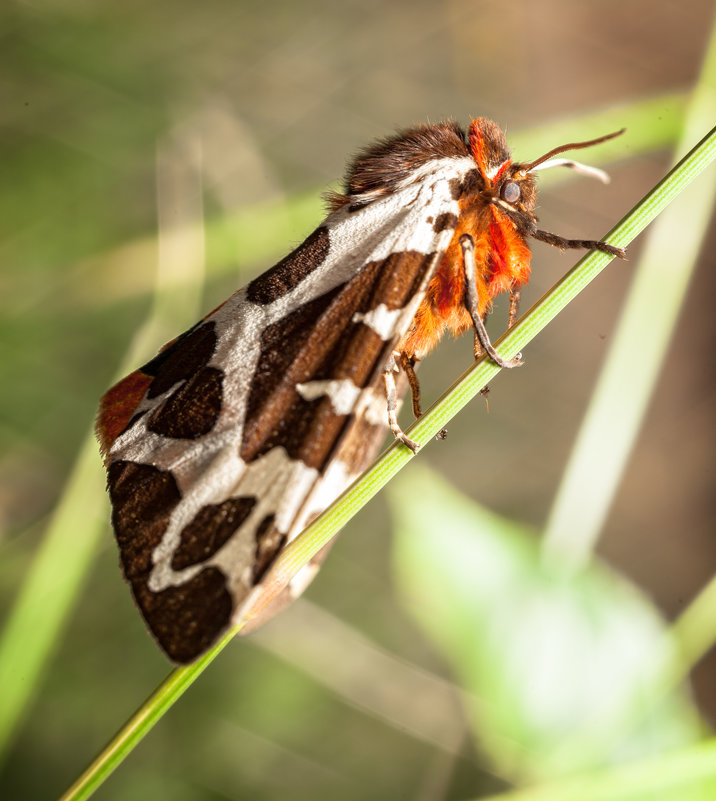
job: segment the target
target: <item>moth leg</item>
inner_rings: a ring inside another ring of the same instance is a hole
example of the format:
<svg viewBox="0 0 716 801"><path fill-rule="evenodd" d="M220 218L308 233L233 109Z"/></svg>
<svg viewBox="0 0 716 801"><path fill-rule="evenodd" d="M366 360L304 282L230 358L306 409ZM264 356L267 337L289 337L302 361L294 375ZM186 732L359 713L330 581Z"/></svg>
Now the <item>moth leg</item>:
<svg viewBox="0 0 716 801"><path fill-rule="evenodd" d="M521 292L521 287L517 286L510 289L509 292L509 306L508 313L507 330L513 327L517 320L519 313L519 308ZM522 361L522 355L520 351L515 357L517 360Z"/></svg>
<svg viewBox="0 0 716 801"><path fill-rule="evenodd" d="M485 352L480 341L478 334L474 332L473 352L475 361L477 361L483 356ZM490 385L485 385L480 391L480 393L485 399L486 408L489 414L489 404L488 397L490 390Z"/></svg>
<svg viewBox="0 0 716 801"><path fill-rule="evenodd" d="M519 313L519 308L521 289L520 287L514 287L509 290L509 305L507 326L508 330L515 324Z"/></svg>
<svg viewBox="0 0 716 801"><path fill-rule="evenodd" d="M479 304L475 277L476 271L473 239L468 235L463 235L460 239L460 243L463 253L463 265L465 277L465 299L466 307L472 319L475 332L483 349L494 363L503 368L512 368L522 364L521 359L504 359L495 351L478 310Z"/></svg>
<svg viewBox="0 0 716 801"><path fill-rule="evenodd" d="M414 368L417 361L416 356L410 356L405 352L400 352L400 365L407 377L411 392L413 413L416 419L419 419L422 415L420 386ZM436 439L443 440L447 438L447 429L443 428L436 434Z"/></svg>
<svg viewBox="0 0 716 801"><path fill-rule="evenodd" d="M394 436L409 448L413 453L417 453L419 445L407 437L400 426L397 419L397 393L394 374L399 371L399 367L393 355L392 354L383 370L383 377L384 381L387 405L388 424Z"/></svg>
<svg viewBox="0 0 716 801"><path fill-rule="evenodd" d="M410 387L413 413L415 418L418 419L422 416L421 399L421 395L419 383L415 370L416 359L414 355L410 356L405 352L399 353L400 362L400 366L405 373Z"/></svg>
<svg viewBox="0 0 716 801"><path fill-rule="evenodd" d="M521 287L513 287L509 292L509 303L507 329L508 331L515 323L519 313L519 308ZM479 335L474 331L474 342L473 349L476 362L484 355L485 351L482 346ZM485 313L482 318L484 324L487 316Z"/></svg>
<svg viewBox="0 0 716 801"><path fill-rule="evenodd" d="M480 341L480 337L478 335L476 331L473 331L474 335L473 350L475 361L479 360L486 353ZM483 325L485 318L483 315Z"/></svg>

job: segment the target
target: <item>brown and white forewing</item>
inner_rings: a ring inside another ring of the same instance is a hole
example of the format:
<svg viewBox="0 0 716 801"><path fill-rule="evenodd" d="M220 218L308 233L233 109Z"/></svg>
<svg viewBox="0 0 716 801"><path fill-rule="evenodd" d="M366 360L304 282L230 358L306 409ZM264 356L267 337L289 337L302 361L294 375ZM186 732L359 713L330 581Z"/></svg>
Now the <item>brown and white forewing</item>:
<svg viewBox="0 0 716 801"><path fill-rule="evenodd" d="M107 393L101 407L99 431L108 448L109 487L115 529L125 573L144 616L162 648L177 662L189 662L209 647L232 622L279 549L343 491L374 457L384 433L385 403L380 387L380 373L393 347L409 326L431 275L448 245L459 212L453 187L474 164L467 158L450 158L425 163L386 197L339 208L294 252L235 295L146 365ZM311 570L296 578L288 594L298 592ZM116 410L124 397L131 398L130 408ZM117 420L129 421L119 435Z"/></svg>

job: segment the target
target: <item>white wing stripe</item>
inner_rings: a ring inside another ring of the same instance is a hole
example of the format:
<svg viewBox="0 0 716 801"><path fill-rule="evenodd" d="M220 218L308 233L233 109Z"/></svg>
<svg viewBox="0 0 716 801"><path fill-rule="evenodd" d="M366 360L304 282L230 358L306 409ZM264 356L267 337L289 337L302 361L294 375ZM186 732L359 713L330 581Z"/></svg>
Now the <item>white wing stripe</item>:
<svg viewBox="0 0 716 801"><path fill-rule="evenodd" d="M352 319L354 323L362 322L369 327L385 341L391 339L395 331L396 324L402 314L402 309L389 309L383 302L373 309L365 313L355 313Z"/></svg>

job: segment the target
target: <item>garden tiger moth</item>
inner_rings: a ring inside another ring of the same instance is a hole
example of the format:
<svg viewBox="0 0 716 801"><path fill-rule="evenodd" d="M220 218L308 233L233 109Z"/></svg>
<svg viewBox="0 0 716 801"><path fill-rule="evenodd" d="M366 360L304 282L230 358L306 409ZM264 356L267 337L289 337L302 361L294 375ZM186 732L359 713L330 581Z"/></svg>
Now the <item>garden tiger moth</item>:
<svg viewBox="0 0 716 801"><path fill-rule="evenodd" d="M529 236L562 248L598 249L623 258L623 251L600 241L566 239L537 229L535 170L562 165L595 172L575 162L553 158L562 151L594 145L617 134L562 146L529 163L513 162L499 126L479 117L465 131L453 121L407 129L362 151L349 169L344 193L329 196L329 216L299 247L161 350L155 358L108 390L100 403L96 430L106 462L113 524L125 576L152 634L172 661L192 662L239 620L278 552L324 509L374 460L388 425L398 439L415 449L396 421L398 397L409 386L416 416L420 414L419 388L414 368L448 330L455 334L474 329L476 357L484 353L505 368L517 365L496 355L483 324L495 296L506 291L510 297L509 326L516 320L520 289L530 274ZM252 628L302 592L324 554L298 573Z"/></svg>

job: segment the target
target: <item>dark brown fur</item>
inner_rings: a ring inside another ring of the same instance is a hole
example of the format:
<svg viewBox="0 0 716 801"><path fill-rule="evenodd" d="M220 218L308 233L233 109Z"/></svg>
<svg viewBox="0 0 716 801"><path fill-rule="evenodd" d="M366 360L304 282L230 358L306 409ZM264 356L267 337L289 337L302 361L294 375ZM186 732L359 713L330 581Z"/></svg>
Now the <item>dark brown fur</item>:
<svg viewBox="0 0 716 801"><path fill-rule="evenodd" d="M395 135L381 140L360 152L348 172L345 189L347 195L352 196L375 191L389 191L412 170L433 159L448 157L462 157L470 155L463 128L454 119L432 125L426 125L404 130Z"/></svg>

